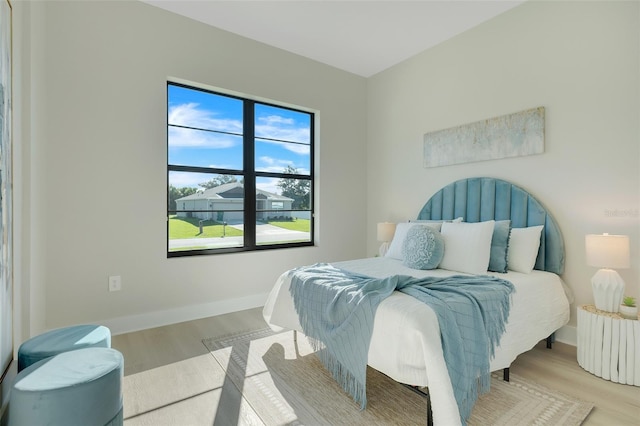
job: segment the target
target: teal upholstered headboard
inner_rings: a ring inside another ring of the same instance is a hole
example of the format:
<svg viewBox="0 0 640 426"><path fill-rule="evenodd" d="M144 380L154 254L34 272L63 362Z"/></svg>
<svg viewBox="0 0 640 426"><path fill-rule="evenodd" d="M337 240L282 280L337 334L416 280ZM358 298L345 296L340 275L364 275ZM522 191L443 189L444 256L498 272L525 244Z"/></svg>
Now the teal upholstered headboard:
<svg viewBox="0 0 640 426"><path fill-rule="evenodd" d="M564 245L561 233L557 224L549 212L530 194L521 188L506 181L492 178L483 177L458 180L448 185L436 192L424 206L418 215L418 219L449 220L459 217L463 217L465 222L477 222L489 220L503 220L510 219L512 228L519 228L538 225L544 225L538 256L535 265L535 269L562 274L564 270Z"/></svg>

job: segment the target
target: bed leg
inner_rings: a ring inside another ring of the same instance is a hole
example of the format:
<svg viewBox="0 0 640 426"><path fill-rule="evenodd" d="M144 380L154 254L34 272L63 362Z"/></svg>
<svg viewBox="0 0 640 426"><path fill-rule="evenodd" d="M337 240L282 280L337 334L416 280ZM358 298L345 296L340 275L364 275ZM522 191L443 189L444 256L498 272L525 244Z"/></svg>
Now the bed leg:
<svg viewBox="0 0 640 426"><path fill-rule="evenodd" d="M555 341L555 333L554 331L546 340L546 348L548 349L552 349L552 345Z"/></svg>
<svg viewBox="0 0 640 426"><path fill-rule="evenodd" d="M507 382L509 382L509 375L510 371L509 367L503 369L503 380Z"/></svg>

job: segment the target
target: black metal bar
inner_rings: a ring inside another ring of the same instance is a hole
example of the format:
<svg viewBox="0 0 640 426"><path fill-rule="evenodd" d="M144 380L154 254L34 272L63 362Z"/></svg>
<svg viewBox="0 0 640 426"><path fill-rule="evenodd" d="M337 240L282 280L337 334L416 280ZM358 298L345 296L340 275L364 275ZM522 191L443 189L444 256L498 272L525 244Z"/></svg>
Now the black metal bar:
<svg viewBox="0 0 640 426"><path fill-rule="evenodd" d="M503 369L503 380L507 382L509 382L509 378L510 368L508 367Z"/></svg>
<svg viewBox="0 0 640 426"><path fill-rule="evenodd" d="M194 166L176 165L168 164L168 171L188 172L208 174L229 175L237 176L241 178L243 177L243 170L232 169L218 168L208 167Z"/></svg>
<svg viewBox="0 0 640 426"><path fill-rule="evenodd" d="M309 143L303 142L299 142L291 140L280 139L257 136L255 140L261 140L274 142L281 143L291 144L302 145L309 145Z"/></svg>
<svg viewBox="0 0 640 426"><path fill-rule="evenodd" d="M427 426L433 426L433 421L432 408L430 396L428 388L421 388L417 386L407 385L405 384L406 387L418 394L426 398L427 402ZM426 389L426 392L422 390L422 389Z"/></svg>
<svg viewBox="0 0 640 426"><path fill-rule="evenodd" d="M256 247L256 182L254 152L255 154L254 139L255 131L254 102L249 100L245 100L243 112L244 117L243 122L244 146L243 144L244 190L244 207L245 211L244 218L244 246L252 249Z"/></svg>

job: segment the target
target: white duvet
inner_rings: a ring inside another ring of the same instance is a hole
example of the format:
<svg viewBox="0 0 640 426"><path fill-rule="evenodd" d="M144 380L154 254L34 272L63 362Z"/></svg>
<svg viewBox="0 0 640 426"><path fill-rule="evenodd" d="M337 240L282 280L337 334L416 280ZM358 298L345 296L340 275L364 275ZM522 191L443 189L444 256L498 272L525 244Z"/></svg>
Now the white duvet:
<svg viewBox="0 0 640 426"><path fill-rule="evenodd" d="M460 424L459 413L442 352L439 324L435 312L427 305L404 293L395 292L381 302L376 313L367 364L401 383L420 386L429 386L434 425L449 425ZM569 321L569 311L568 290L557 274L535 270L529 274L510 272L506 274L486 273L511 281L515 287L512 305L505 333L491 363L491 371L499 370L510 366L519 354L527 351ZM270 294L263 310L264 319L274 330L289 329L302 331L289 290L290 271L280 276ZM407 268L398 260L386 257L332 263L336 267L379 278L399 274L418 277L455 275L460 273L440 269L424 271Z"/></svg>

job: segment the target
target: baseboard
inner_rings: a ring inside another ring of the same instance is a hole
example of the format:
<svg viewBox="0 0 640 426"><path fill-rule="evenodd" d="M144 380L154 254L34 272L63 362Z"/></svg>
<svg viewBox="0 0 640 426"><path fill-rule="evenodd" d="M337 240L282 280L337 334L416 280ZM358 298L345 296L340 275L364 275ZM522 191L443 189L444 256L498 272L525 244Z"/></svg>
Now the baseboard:
<svg viewBox="0 0 640 426"><path fill-rule="evenodd" d="M98 322L111 330L112 335L116 335L158 327L188 321L264 306L268 293L234 299L230 299L204 304L187 306L168 310L152 312L128 316L109 319Z"/></svg>
<svg viewBox="0 0 640 426"><path fill-rule="evenodd" d="M572 326L566 325L556 331L555 336L557 341L574 346L577 346L577 326Z"/></svg>
<svg viewBox="0 0 640 426"><path fill-rule="evenodd" d="M116 335L158 327L193 320L264 306L268 293L232 299L204 304L188 306L164 311L158 311L135 315L110 319L98 322L111 330L112 335ZM566 325L556 331L555 336L557 341L577 347L577 327Z"/></svg>

